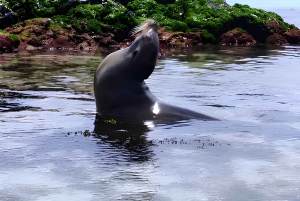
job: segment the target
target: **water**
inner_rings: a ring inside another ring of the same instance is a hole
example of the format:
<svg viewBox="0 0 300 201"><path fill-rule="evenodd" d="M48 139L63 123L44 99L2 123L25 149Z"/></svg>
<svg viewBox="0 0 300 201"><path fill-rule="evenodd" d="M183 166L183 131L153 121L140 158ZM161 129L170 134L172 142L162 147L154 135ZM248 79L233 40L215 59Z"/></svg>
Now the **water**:
<svg viewBox="0 0 300 201"><path fill-rule="evenodd" d="M267 46L243 47L202 46L195 49L182 49L172 50L158 62L156 69L147 82L152 92L165 102L188 108L223 120L218 122L206 122L194 120L184 121L169 125L150 125L146 128L128 128L118 131L107 127L94 128L95 106L92 86L94 71L107 52L100 50L96 52L21 52L17 54L0 54L0 201L86 200L91 201L108 200L300 200L300 194L300 109L299 68L300 46ZM288 7L266 5L269 10L279 12L287 22L300 26L295 1L284 1ZM254 1L249 2L254 7L264 6L261 1Z"/></svg>
<svg viewBox="0 0 300 201"><path fill-rule="evenodd" d="M265 46L240 47L204 46L196 49L181 49L173 50L159 61L156 69L147 81L151 91L164 101L174 105L179 105L223 120L219 122L184 121L171 125L151 125L147 128L133 128L116 131L109 128L98 128L94 131L95 108L92 85L94 70L107 53L98 51L94 53L72 52L21 52L17 54L0 54L1 99L0 109L0 200L124 200L293 200L300 199L300 144L299 68L300 46L269 47Z"/></svg>

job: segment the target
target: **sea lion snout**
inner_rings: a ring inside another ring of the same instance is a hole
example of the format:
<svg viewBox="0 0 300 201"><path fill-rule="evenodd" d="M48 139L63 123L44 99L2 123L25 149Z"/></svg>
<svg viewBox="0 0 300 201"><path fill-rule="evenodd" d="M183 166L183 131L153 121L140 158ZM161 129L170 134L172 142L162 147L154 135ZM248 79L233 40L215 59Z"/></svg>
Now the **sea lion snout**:
<svg viewBox="0 0 300 201"><path fill-rule="evenodd" d="M157 32L156 32L152 29L148 30L148 32L144 35L147 37L151 38L153 41L154 37L154 34L157 34Z"/></svg>
<svg viewBox="0 0 300 201"><path fill-rule="evenodd" d="M157 33L158 29L158 22L156 20L150 19L148 20L147 21L146 19L145 24L149 25L146 27L149 29L151 29ZM147 30L146 28L145 30Z"/></svg>

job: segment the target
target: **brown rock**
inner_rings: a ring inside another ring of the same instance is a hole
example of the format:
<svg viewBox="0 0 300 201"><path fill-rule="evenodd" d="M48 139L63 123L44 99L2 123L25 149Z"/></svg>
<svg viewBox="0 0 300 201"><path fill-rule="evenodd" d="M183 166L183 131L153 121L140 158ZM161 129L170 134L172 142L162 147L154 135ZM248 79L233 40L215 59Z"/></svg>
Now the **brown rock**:
<svg viewBox="0 0 300 201"><path fill-rule="evenodd" d="M287 40L286 39L286 38L279 34L276 33L272 35L267 38L266 43L274 45L281 45L288 44Z"/></svg>
<svg viewBox="0 0 300 201"><path fill-rule="evenodd" d="M164 49L167 47L179 47L177 46L184 47L189 46L202 44L202 39L201 34L203 34L199 31L200 32L195 32L185 33L181 32L175 33L167 31L165 27L162 28L158 30L158 34L160 41L160 47Z"/></svg>
<svg viewBox="0 0 300 201"><path fill-rule="evenodd" d="M223 45L233 45L246 46L255 45L256 43L252 36L237 29L233 29L225 33L220 36L219 43Z"/></svg>
<svg viewBox="0 0 300 201"><path fill-rule="evenodd" d="M44 26L42 27L48 28L51 24L50 20L48 18L45 18L41 19L34 19L34 24L40 26Z"/></svg>
<svg viewBox="0 0 300 201"><path fill-rule="evenodd" d="M79 26L76 27L77 30L81 32L84 32L87 26L87 23L83 21L82 21Z"/></svg>
<svg viewBox="0 0 300 201"><path fill-rule="evenodd" d="M279 22L275 21L270 21L272 22L267 22L263 24L273 33L276 33L281 34L285 32L285 29Z"/></svg>
<svg viewBox="0 0 300 201"><path fill-rule="evenodd" d="M102 46L108 47L112 45L116 45L118 43L114 40L109 36L110 37L106 37L99 41L99 45Z"/></svg>
<svg viewBox="0 0 300 201"><path fill-rule="evenodd" d="M15 28L13 27L9 27L5 29L5 31L10 33L13 34L20 34L24 29L24 27L20 26L16 27Z"/></svg>
<svg viewBox="0 0 300 201"><path fill-rule="evenodd" d="M13 43L10 39L8 39L6 35L0 35L0 52L12 52L14 48Z"/></svg>
<svg viewBox="0 0 300 201"><path fill-rule="evenodd" d="M55 39L56 35L52 30L47 30L47 32L45 34L49 37L54 37Z"/></svg>
<svg viewBox="0 0 300 201"><path fill-rule="evenodd" d="M37 36L38 36L42 35L46 33L46 30L42 29L38 27L34 27L36 28L33 28L33 33Z"/></svg>
<svg viewBox="0 0 300 201"><path fill-rule="evenodd" d="M198 31L199 32L193 32L187 33L187 36L186 36L189 40L192 46L193 45L197 45L202 44L202 36L201 38L202 32ZM187 42L186 40L186 45L188 45Z"/></svg>
<svg viewBox="0 0 300 201"><path fill-rule="evenodd" d="M46 46L47 49L51 48L58 49L67 49L74 48L74 45L69 42L67 37L65 36L59 36L47 45Z"/></svg>
<svg viewBox="0 0 300 201"><path fill-rule="evenodd" d="M290 44L299 44L300 42L300 30L293 30L291 29L287 31L288 32L283 33L283 35Z"/></svg>
<svg viewBox="0 0 300 201"><path fill-rule="evenodd" d="M85 40L89 40L87 41L93 40L91 36L86 33L82 34L81 37Z"/></svg>
<svg viewBox="0 0 300 201"><path fill-rule="evenodd" d="M38 38L34 38L30 39L27 43L28 44L35 47L39 47L42 46L42 41L37 39Z"/></svg>
<svg viewBox="0 0 300 201"><path fill-rule="evenodd" d="M164 27L160 29L159 28L158 33L159 39L162 41L167 41L175 34L172 32L166 31L166 27Z"/></svg>

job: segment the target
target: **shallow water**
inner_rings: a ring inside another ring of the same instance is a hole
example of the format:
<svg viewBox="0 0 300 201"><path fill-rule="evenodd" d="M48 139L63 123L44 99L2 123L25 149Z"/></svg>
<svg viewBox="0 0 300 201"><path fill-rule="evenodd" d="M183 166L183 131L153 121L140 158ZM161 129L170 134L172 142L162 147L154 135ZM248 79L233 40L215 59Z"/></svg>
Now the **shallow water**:
<svg viewBox="0 0 300 201"><path fill-rule="evenodd" d="M184 121L169 125L150 125L146 128L130 128L117 131L109 128L94 128L95 108L92 85L94 72L99 63L105 56L106 52L85 53L81 52L21 52L17 54L4 54L0 55L0 182L0 200L98 200L293 200L300 199L300 139L299 68L300 46L269 47L265 46L241 47L203 46L196 49L182 49L172 50L160 59L154 72L146 82L153 93L166 102L188 108L223 120L218 122L206 122L195 120Z"/></svg>

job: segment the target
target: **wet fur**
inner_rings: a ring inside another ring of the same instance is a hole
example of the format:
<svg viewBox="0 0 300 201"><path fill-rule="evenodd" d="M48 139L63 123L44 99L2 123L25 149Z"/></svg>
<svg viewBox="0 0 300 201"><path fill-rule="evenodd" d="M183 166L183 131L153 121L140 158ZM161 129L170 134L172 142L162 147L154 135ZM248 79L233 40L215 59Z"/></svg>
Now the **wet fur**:
<svg viewBox="0 0 300 201"><path fill-rule="evenodd" d="M146 20L146 21L132 30L131 34L139 34L133 43L127 48L114 52L109 55L101 62L96 71L94 82L94 90L98 117L104 116L115 117L124 117L124 119L131 119L148 120L160 118L173 119L175 120L186 119L216 120L217 119L189 110L169 105L158 100L156 96L153 95L144 81L146 79L152 74L157 60L159 48L159 40L157 35L158 27L158 23L154 20ZM154 113L153 111L154 105L158 106L160 112Z"/></svg>

